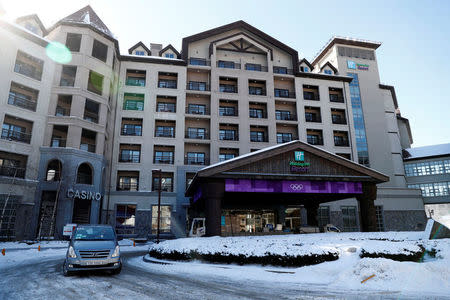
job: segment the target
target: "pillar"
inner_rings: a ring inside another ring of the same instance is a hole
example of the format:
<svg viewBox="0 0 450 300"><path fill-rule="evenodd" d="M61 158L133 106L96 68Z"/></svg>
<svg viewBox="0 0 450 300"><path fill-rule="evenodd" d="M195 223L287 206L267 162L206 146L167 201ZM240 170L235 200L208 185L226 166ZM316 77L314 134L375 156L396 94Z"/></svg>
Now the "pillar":
<svg viewBox="0 0 450 300"><path fill-rule="evenodd" d="M318 226L318 219L317 214L320 203L316 202L313 202L305 204L306 212L307 210L307 224L310 226Z"/></svg>
<svg viewBox="0 0 450 300"><path fill-rule="evenodd" d="M376 198L377 188L375 183L363 183L363 193L356 197L359 203L360 220L361 228L362 232L366 232L377 231L376 212L374 201Z"/></svg>
<svg viewBox="0 0 450 300"><path fill-rule="evenodd" d="M206 232L206 236L221 236L221 223L222 203L224 196L224 191L225 187L224 184L224 180L215 180L213 181L208 181L202 185L202 190L206 192L204 194L205 200Z"/></svg>
<svg viewBox="0 0 450 300"><path fill-rule="evenodd" d="M274 225L276 228L276 224L281 224L283 226L285 225L286 209L287 208L283 205L281 205L277 207L277 221Z"/></svg>

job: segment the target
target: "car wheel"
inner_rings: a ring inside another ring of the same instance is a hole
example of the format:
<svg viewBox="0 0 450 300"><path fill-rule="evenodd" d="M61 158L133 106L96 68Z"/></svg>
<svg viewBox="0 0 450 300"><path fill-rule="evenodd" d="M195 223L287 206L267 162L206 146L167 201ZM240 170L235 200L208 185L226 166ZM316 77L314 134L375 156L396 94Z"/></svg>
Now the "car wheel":
<svg viewBox="0 0 450 300"><path fill-rule="evenodd" d="M72 272L68 270L67 263L67 261L64 261L63 268L63 275L67 277L72 275Z"/></svg>

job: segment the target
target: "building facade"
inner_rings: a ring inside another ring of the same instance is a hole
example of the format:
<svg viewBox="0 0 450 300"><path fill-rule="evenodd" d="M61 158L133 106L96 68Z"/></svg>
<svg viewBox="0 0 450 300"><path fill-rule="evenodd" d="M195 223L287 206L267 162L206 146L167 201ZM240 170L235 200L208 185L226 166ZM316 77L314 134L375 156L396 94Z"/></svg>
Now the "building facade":
<svg viewBox="0 0 450 300"><path fill-rule="evenodd" d="M15 23L1 21L0 35L7 43L2 52L0 85L2 133L0 141L0 203L4 208L2 237L31 238L38 236L60 236L64 223L110 223L123 236L148 237L156 232L159 177L161 172L162 232L172 236L185 236L188 219L189 198L185 197L186 188L198 170L203 167L281 143L300 140L388 175L391 180L379 185L375 202L380 230L420 230L426 222L420 190L407 189L401 151L413 142L408 121L399 114L394 88L380 83L375 51L381 43L339 38L332 38L311 63L298 57L297 51L243 21L239 21L183 38L181 52L171 45L137 43L124 54L120 54L118 42L91 7L87 6L46 29L35 15L18 18ZM354 197L329 203L318 208L321 222L333 223L345 230L360 230L358 203ZM49 54L55 45L65 45L56 56ZM65 61L62 54L70 55Z"/></svg>

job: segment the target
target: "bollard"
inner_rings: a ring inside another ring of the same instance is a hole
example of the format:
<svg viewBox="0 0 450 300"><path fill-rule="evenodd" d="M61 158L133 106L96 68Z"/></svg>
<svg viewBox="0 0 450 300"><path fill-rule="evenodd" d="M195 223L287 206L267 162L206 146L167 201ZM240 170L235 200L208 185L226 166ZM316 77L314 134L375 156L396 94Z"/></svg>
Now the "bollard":
<svg viewBox="0 0 450 300"><path fill-rule="evenodd" d="M41 251L41 246L39 244L38 248L38 251Z"/></svg>
<svg viewBox="0 0 450 300"><path fill-rule="evenodd" d="M2 255L5 256L5 248L3 248L2 251Z"/></svg>

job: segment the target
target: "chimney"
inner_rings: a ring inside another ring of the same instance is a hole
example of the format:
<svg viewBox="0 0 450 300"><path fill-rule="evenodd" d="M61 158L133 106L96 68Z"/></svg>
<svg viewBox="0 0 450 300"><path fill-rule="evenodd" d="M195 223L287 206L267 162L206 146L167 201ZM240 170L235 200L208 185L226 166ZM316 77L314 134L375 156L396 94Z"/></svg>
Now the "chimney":
<svg viewBox="0 0 450 300"><path fill-rule="evenodd" d="M162 50L162 44L152 43L150 43L150 47L151 55L154 56L159 56L159 51Z"/></svg>

